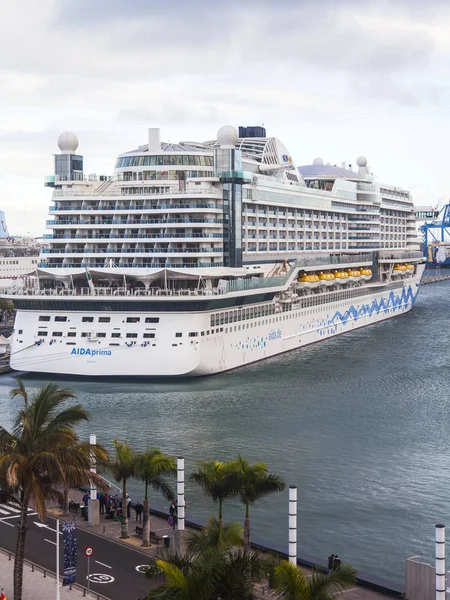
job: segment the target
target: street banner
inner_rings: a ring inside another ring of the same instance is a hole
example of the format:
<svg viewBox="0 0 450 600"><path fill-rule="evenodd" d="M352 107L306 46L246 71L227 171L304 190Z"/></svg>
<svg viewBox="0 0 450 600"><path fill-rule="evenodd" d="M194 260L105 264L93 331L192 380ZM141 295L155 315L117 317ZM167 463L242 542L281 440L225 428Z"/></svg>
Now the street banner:
<svg viewBox="0 0 450 600"><path fill-rule="evenodd" d="M77 560L77 551L76 528L74 520L67 522L63 522L62 527L63 537L64 559L64 573L62 586L65 586L73 584L76 578Z"/></svg>

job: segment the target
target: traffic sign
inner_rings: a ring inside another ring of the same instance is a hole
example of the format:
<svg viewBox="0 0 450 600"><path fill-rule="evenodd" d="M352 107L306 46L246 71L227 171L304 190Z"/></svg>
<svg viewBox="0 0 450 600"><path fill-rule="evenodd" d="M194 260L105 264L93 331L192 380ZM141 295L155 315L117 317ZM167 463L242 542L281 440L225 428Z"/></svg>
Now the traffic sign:
<svg viewBox="0 0 450 600"><path fill-rule="evenodd" d="M93 548L89 546L88 545L85 549L85 556L89 558L90 557L93 555Z"/></svg>

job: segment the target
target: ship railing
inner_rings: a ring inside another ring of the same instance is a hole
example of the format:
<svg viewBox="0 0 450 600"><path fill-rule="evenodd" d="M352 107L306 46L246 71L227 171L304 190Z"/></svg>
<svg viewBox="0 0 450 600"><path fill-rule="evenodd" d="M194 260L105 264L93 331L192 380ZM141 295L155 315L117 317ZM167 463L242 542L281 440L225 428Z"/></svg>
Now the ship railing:
<svg viewBox="0 0 450 600"><path fill-rule="evenodd" d="M132 194L126 193L120 188L106 191L97 195L95 189L85 190L87 191L75 190L71 191L67 190L55 190L53 193L53 197L62 198L75 196L86 197L90 197L94 195L98 198L113 196L122 196L132 197L136 195L142 196L163 197L169 197L174 195L179 196L193 197L203 195L205 195L221 197L222 194L220 190L214 188L208 189L189 189L183 190L173 189L168 191L146 192L141 191L141 187L136 187L136 193ZM125 181L123 182L129 185L138 184L143 185L142 181L137 182L131 181ZM145 187L152 187L149 185L145 185Z"/></svg>
<svg viewBox="0 0 450 600"><path fill-rule="evenodd" d="M405 261L419 259L423 258L423 253L420 251L414 251L406 252L389 250L379 251L379 262Z"/></svg>

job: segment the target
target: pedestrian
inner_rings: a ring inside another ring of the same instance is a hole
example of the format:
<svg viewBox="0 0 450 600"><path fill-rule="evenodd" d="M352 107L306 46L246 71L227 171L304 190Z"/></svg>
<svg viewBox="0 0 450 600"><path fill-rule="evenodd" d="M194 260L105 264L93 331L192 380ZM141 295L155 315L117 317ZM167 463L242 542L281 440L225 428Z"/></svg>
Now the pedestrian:
<svg viewBox="0 0 450 600"><path fill-rule="evenodd" d="M109 519L110 517L111 498L109 495L107 495L105 496L106 500L105 502L106 508L106 514L105 519Z"/></svg>
<svg viewBox="0 0 450 600"><path fill-rule="evenodd" d="M136 521L142 522L143 505L142 504L139 500L135 506L136 517Z"/></svg>
<svg viewBox="0 0 450 600"><path fill-rule="evenodd" d="M129 495L127 493L126 498L126 502L127 518L130 519L131 515L131 499Z"/></svg>
<svg viewBox="0 0 450 600"><path fill-rule="evenodd" d="M110 519L114 519L115 518L116 504L114 498L111 498L110 503Z"/></svg>
<svg viewBox="0 0 450 600"><path fill-rule="evenodd" d="M328 574L329 574L333 571L334 567L334 562L335 556L336 555L332 554L328 557Z"/></svg>
<svg viewBox="0 0 450 600"><path fill-rule="evenodd" d="M170 512L170 516L172 519L172 527L174 531L175 529L175 528L177 520L177 504L175 500L171 503L169 511Z"/></svg>
<svg viewBox="0 0 450 600"><path fill-rule="evenodd" d="M105 514L105 506L106 502L105 500L105 496L102 492L99 497L100 510L100 514L103 515Z"/></svg>
<svg viewBox="0 0 450 600"><path fill-rule="evenodd" d="M86 492L82 498L85 508L86 507L88 506L89 496L90 495Z"/></svg>
<svg viewBox="0 0 450 600"><path fill-rule="evenodd" d="M337 554L334 559L334 571L340 571L341 561Z"/></svg>

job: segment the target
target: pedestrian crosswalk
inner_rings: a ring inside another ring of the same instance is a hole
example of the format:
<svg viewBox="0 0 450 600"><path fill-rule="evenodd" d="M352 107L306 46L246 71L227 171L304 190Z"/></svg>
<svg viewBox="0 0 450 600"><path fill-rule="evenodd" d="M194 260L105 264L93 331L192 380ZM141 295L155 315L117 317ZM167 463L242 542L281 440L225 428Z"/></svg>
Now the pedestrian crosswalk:
<svg viewBox="0 0 450 600"><path fill-rule="evenodd" d="M11 503L0 503L0 523L4 523L11 519L18 518L20 514L20 509L18 506ZM28 507L28 516L31 516L37 514L34 510Z"/></svg>

